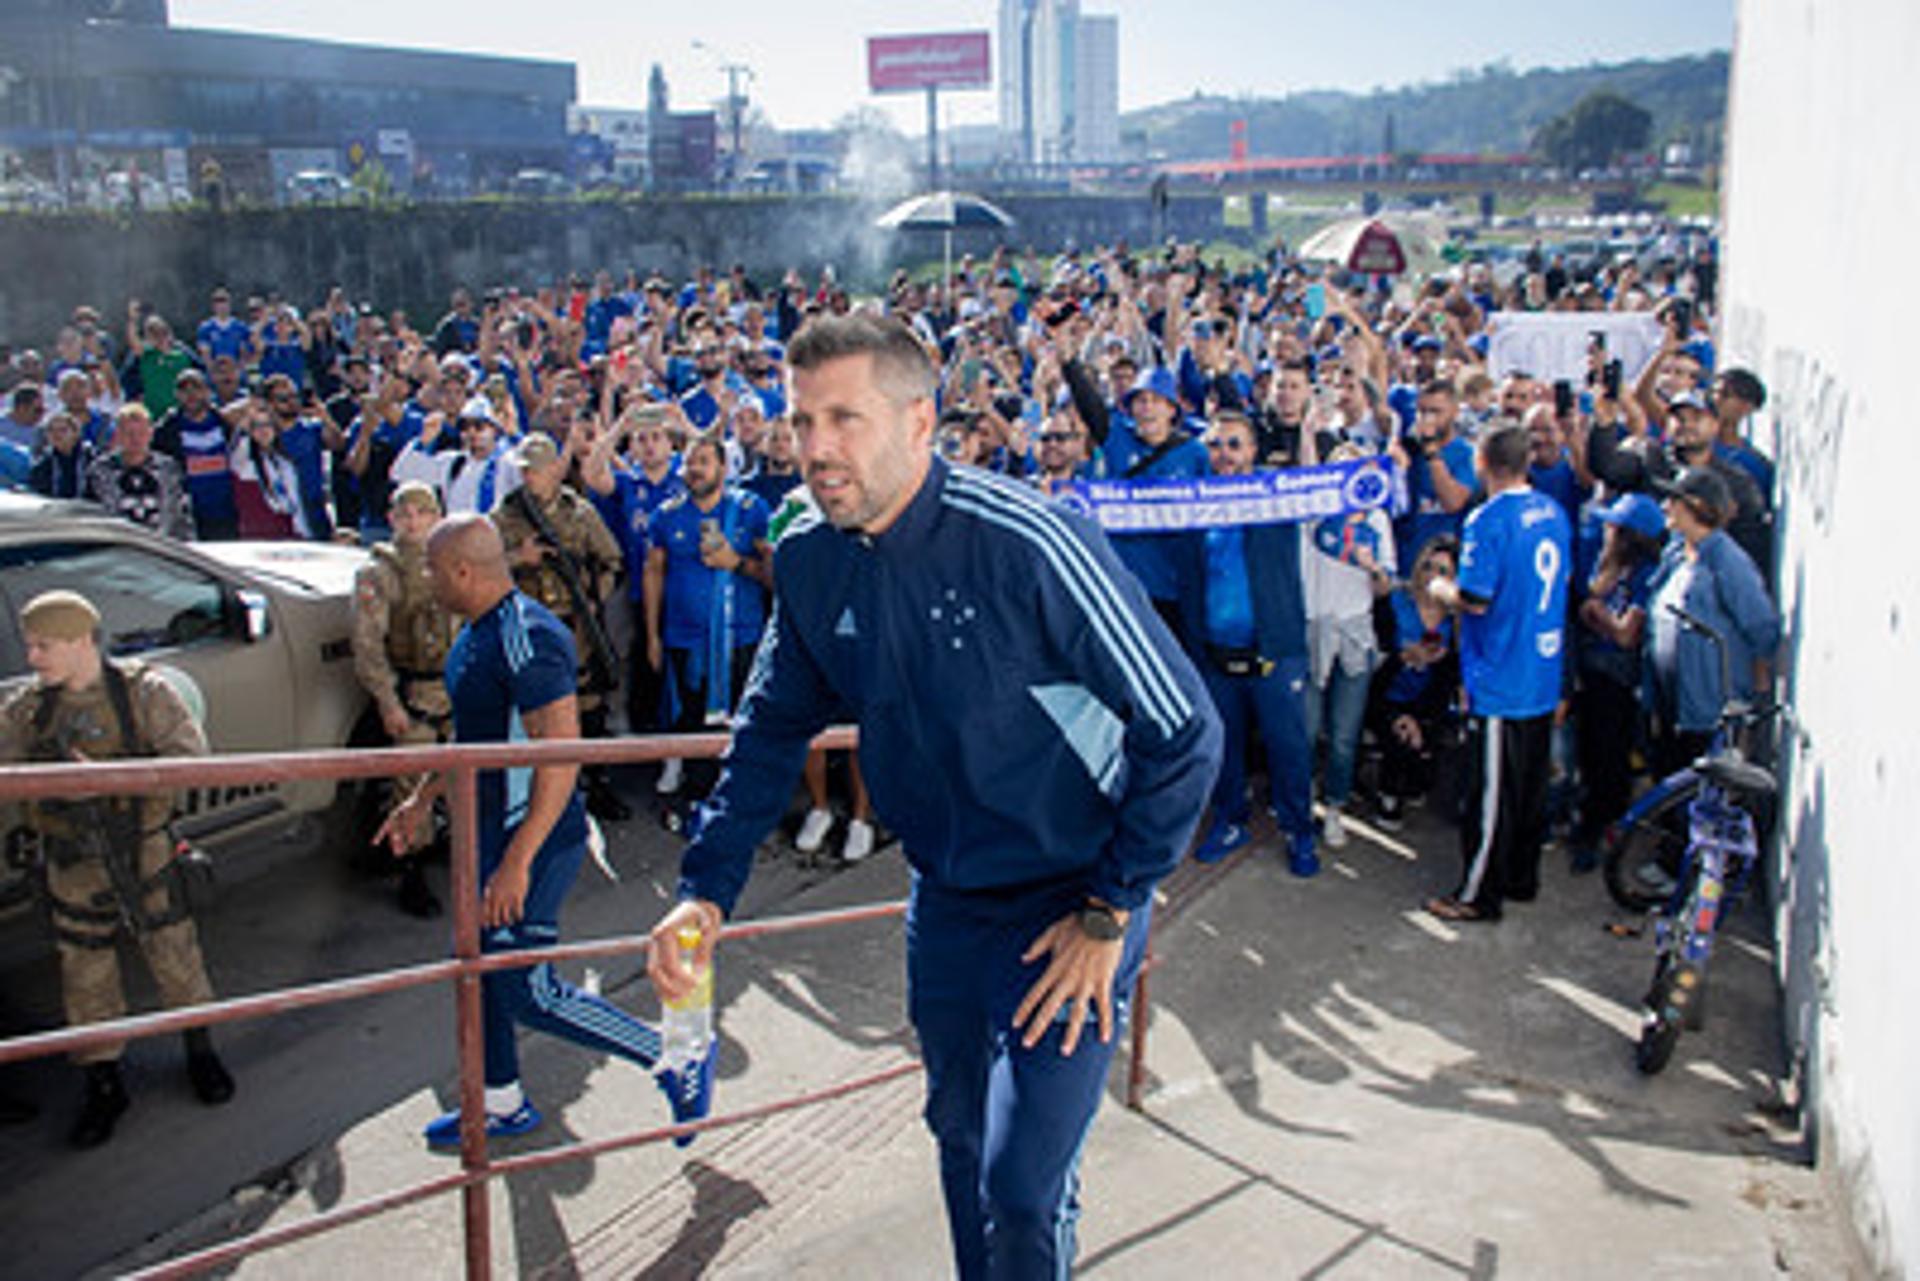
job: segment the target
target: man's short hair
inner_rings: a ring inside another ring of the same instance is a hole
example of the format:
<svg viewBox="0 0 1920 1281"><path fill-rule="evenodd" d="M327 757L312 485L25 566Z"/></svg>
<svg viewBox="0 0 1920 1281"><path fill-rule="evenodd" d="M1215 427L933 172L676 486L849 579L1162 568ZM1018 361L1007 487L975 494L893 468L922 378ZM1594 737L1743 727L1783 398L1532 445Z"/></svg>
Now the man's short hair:
<svg viewBox="0 0 1920 1281"><path fill-rule="evenodd" d="M1458 394L1453 383L1446 379L1437 377L1428 380L1420 386L1418 394L1422 396L1435 395L1443 395L1451 399L1456 399Z"/></svg>
<svg viewBox="0 0 1920 1281"><path fill-rule="evenodd" d="M897 405L931 397L937 384L933 366L918 338L900 321L867 313L823 314L805 323L788 349L788 364L797 371L811 370L834 360L860 355L872 356L875 381Z"/></svg>
<svg viewBox="0 0 1920 1281"><path fill-rule="evenodd" d="M1764 385L1757 375L1742 367L1726 369L1720 376L1723 387L1730 393L1757 410L1765 406L1767 393Z"/></svg>
<svg viewBox="0 0 1920 1281"><path fill-rule="evenodd" d="M1524 476L1527 471L1530 459L1530 440L1525 429L1510 419L1495 419L1480 436L1480 447L1487 472L1506 477Z"/></svg>
<svg viewBox="0 0 1920 1281"><path fill-rule="evenodd" d="M1251 436L1257 435L1254 425L1247 414L1237 409L1217 409L1210 417L1210 426L1217 428L1239 427L1244 430Z"/></svg>
<svg viewBox="0 0 1920 1281"><path fill-rule="evenodd" d="M26 382L14 387L11 398L12 402L15 406L23 406L29 402L43 401L44 397L41 387L38 383Z"/></svg>
<svg viewBox="0 0 1920 1281"><path fill-rule="evenodd" d="M727 462L724 438L719 431L697 431L688 437L681 451L683 460L690 458L695 451L704 448L711 448L723 470Z"/></svg>

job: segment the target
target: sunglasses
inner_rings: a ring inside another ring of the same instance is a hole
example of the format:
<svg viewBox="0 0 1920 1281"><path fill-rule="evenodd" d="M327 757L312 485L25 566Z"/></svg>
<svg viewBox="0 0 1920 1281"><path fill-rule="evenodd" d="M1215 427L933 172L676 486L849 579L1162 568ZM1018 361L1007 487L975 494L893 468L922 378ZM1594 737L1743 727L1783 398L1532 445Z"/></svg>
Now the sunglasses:
<svg viewBox="0 0 1920 1281"><path fill-rule="evenodd" d="M1041 444L1056 444L1069 443L1078 439L1077 434L1061 432L1043 432L1037 437Z"/></svg>

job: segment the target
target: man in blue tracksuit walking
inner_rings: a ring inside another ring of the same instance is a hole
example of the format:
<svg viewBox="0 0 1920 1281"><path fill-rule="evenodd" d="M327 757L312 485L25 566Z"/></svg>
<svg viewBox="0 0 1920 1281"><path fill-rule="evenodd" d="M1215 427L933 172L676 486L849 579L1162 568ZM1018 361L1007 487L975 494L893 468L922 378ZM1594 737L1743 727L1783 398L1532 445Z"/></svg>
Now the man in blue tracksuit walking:
<svg viewBox="0 0 1920 1281"><path fill-rule="evenodd" d="M1146 938L1152 886L1182 858L1220 764L1221 731L1202 682L1097 529L1022 487L932 458L934 372L912 333L892 321L861 315L817 318L791 344L795 427L818 515L798 518L775 548L775 608L736 721L734 742L683 862L679 904L653 930L649 974L665 998L692 987L675 960L678 929L697 923L707 949L749 874L755 844L785 810L811 738L841 708L851 708L860 728L860 763L880 818L900 836L915 875L907 933L910 1007L928 1073L927 1120L936 1137L958 1271L963 1278L1064 1277L1073 1263L1077 1157L1096 1108Z"/></svg>

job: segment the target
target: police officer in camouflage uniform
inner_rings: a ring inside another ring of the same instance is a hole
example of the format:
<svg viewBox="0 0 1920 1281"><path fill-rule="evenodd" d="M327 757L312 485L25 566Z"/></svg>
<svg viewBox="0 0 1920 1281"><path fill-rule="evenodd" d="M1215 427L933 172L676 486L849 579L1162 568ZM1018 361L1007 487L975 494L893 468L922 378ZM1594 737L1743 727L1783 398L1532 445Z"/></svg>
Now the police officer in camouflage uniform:
<svg viewBox="0 0 1920 1281"><path fill-rule="evenodd" d="M410 481L394 489L388 510L394 540L373 545L369 560L356 575L352 638L355 673L374 701L385 733L396 746L442 743L449 738L451 707L443 681L444 662L458 628L458 621L433 598L425 548L427 536L442 513L435 491L424 482ZM410 854L402 860L398 901L403 911L422 918L439 915L441 905L426 882L424 866L427 850ZM395 780L402 793L411 789L405 780Z"/></svg>
<svg viewBox="0 0 1920 1281"><path fill-rule="evenodd" d="M165 1006L174 1007L209 1002L214 996L183 891L168 826L174 798L161 795L26 802L25 826L38 837L59 961L67 1020L76 1025L122 1017L126 1009L117 949L118 935L130 932L145 956ZM207 754L207 740L180 692L153 667L103 658L100 647L99 614L87 599L68 590L38 594L19 617L33 676L0 686L0 760L48 762ZM86 1071L82 1106L70 1136L83 1149L107 1142L129 1101L118 1063L123 1046L114 1043L75 1055ZM203 1027L185 1033L189 1079L198 1098L209 1106L230 1100L234 1085Z"/></svg>
<svg viewBox="0 0 1920 1281"><path fill-rule="evenodd" d="M581 663L578 696L582 734L587 737L608 737L609 709L605 700L620 666L616 655L605 672L593 660L595 628L603 642L606 634L599 615L602 602L610 598L623 565L623 550L590 502L563 482L568 463L549 436L534 432L515 454L524 484L500 502L491 513L507 551L517 588L550 610L573 631ZM589 810L597 818L618 823L632 813L615 792L604 767L588 766L581 772ZM563 561L571 561L584 599L584 613L567 581Z"/></svg>

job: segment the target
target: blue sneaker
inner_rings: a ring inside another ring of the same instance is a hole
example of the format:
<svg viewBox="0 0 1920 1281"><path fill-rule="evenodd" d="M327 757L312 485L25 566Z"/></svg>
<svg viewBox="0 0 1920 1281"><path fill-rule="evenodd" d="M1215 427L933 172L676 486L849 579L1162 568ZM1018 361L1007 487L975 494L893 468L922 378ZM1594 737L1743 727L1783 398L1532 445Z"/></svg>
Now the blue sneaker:
<svg viewBox="0 0 1920 1281"><path fill-rule="evenodd" d="M670 1067L659 1068L655 1074L656 1082L667 1096L675 1123L682 1124L703 1119L710 1114L718 1043L716 1037L709 1044L701 1060L689 1070L685 1071ZM685 1133L672 1138L675 1146L684 1148L692 1144L698 1133Z"/></svg>
<svg viewBox="0 0 1920 1281"><path fill-rule="evenodd" d="M1193 857L1197 862L1204 864L1217 863L1250 842L1250 834L1244 824L1216 821L1210 828L1206 836L1194 852Z"/></svg>
<svg viewBox="0 0 1920 1281"><path fill-rule="evenodd" d="M526 1134L538 1128L543 1122L542 1116L530 1102L524 1101L514 1113L503 1115L487 1114L486 1137L490 1139ZM425 1127L424 1134L429 1147L437 1149L457 1149L460 1144L460 1111L456 1109L437 1118Z"/></svg>
<svg viewBox="0 0 1920 1281"><path fill-rule="evenodd" d="M1317 855L1315 841L1311 834L1290 836L1288 862L1291 873L1298 878L1310 878L1317 875L1322 868Z"/></svg>

